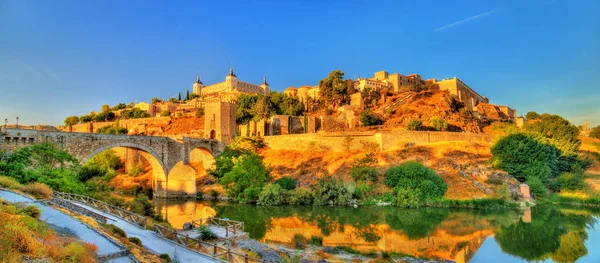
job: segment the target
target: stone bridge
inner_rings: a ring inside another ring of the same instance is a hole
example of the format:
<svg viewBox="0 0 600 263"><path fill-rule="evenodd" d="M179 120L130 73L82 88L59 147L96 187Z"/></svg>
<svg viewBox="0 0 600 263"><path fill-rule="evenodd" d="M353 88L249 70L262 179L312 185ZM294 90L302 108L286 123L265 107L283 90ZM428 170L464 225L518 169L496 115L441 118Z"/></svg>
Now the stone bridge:
<svg viewBox="0 0 600 263"><path fill-rule="evenodd" d="M197 149L201 151L204 167L211 167L214 163L214 158L223 152L226 145L219 141L213 139L193 138L183 137L182 142L166 137L98 134L92 133L76 133L19 129L3 129L0 138L0 149L6 149L10 150L26 146L34 143L51 142L70 153L84 164L92 157L106 150L118 147L122 147L135 150L151 164L153 171L153 192L155 197L191 197L196 195L195 170L190 164L190 154Z"/></svg>

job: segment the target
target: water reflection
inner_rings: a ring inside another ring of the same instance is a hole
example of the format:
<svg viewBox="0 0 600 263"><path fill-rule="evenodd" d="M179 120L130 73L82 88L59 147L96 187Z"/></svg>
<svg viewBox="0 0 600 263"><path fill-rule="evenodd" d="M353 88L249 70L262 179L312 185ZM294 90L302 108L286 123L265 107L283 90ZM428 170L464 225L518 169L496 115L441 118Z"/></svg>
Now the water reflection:
<svg viewBox="0 0 600 263"><path fill-rule="evenodd" d="M347 246L363 252L378 251L394 252L426 258L448 259L458 262L533 262L537 261L556 262L600 262L600 250L590 248L600 247L600 231L594 228L600 213L596 210L543 208L538 207L522 211L510 210L488 211L439 209L402 209L391 207L362 207L358 208L334 207L265 207L236 204L185 201L173 202L157 202L157 207L173 226L179 228L186 222L203 217L216 216L245 222L245 229L252 238L265 242L284 244L291 244L296 236L300 235L309 239L313 236L322 238L324 246Z"/></svg>

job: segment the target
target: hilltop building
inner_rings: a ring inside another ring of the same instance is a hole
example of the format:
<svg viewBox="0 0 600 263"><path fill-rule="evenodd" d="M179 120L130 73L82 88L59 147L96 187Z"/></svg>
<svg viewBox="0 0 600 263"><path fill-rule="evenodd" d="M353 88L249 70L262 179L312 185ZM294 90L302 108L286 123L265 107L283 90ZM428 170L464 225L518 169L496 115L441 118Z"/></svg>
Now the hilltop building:
<svg viewBox="0 0 600 263"><path fill-rule="evenodd" d="M230 68L229 74L225 77L225 81L206 86L201 82L199 74L196 80L193 84L193 93L202 96L213 95L217 95L225 93L254 93L266 95L270 92L270 87L265 76L261 85L257 85L242 81L238 80L234 73L233 68Z"/></svg>
<svg viewBox="0 0 600 263"><path fill-rule="evenodd" d="M308 99L306 98L318 99L320 90L319 86L308 86L304 85L306 86L301 86L298 88L293 87L289 87L285 89L283 93L288 96L297 98L301 101L304 102Z"/></svg>

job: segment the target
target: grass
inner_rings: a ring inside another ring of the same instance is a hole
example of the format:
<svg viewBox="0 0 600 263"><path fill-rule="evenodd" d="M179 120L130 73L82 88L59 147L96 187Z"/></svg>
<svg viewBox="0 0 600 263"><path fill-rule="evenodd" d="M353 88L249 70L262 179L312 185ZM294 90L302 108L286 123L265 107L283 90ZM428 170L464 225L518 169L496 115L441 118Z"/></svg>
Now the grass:
<svg viewBox="0 0 600 263"><path fill-rule="evenodd" d="M53 191L51 188L44 184L35 182L30 184L22 186L20 190L25 193L30 195L38 199L49 199L52 197Z"/></svg>
<svg viewBox="0 0 600 263"><path fill-rule="evenodd" d="M424 206L428 207L451 208L459 208L482 209L500 209L505 208L518 207L519 205L515 203L508 202L503 199L487 198L482 199L462 200L448 199L425 200Z"/></svg>
<svg viewBox="0 0 600 263"><path fill-rule="evenodd" d="M544 203L557 204L566 205L587 206L596 207L600 207L600 197L580 197L573 195L568 196L559 194L554 194L549 197L541 202Z"/></svg>
<svg viewBox="0 0 600 263"><path fill-rule="evenodd" d="M0 262L21 262L25 261L46 262L97 262L95 255L97 248L95 245L79 241L71 237L67 237L58 235L45 223L36 218L38 210L33 209L26 207L15 209L17 206L4 201L0 201Z"/></svg>

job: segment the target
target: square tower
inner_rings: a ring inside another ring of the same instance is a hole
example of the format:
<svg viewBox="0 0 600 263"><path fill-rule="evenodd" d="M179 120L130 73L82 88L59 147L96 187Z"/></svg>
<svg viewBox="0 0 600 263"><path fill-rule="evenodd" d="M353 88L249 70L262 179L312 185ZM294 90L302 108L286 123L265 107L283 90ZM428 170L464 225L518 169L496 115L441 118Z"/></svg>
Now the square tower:
<svg viewBox="0 0 600 263"><path fill-rule="evenodd" d="M218 140L227 144L231 143L236 135L236 107L234 103L230 102L222 101L218 98L213 99L215 100L207 101L205 105L204 137Z"/></svg>

